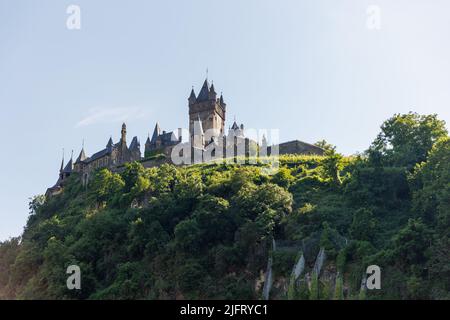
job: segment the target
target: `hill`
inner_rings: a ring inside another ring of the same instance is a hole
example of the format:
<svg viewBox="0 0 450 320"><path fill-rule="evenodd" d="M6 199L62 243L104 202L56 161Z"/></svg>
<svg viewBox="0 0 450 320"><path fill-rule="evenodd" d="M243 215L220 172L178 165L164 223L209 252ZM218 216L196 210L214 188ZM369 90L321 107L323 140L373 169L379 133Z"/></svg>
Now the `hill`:
<svg viewBox="0 0 450 320"><path fill-rule="evenodd" d="M99 170L86 189L76 175L72 176L62 194L48 199L37 195L30 203L30 215L22 236L0 243L0 299L258 299L267 294L273 299L450 299L450 141L444 123L433 115L425 116L410 113L394 116L382 124L380 133L364 154L345 158L324 142L320 145L327 149L326 156L281 156L279 171L273 175L265 174L263 163L251 164L217 163L180 167L167 164L145 170L139 163L128 163L122 173L113 173L106 169ZM361 284L368 265L380 265L382 275L381 290L364 290ZM82 277L82 290L68 290L66 269L70 265L79 265ZM265 276L269 271L273 276L269 286ZM298 278L293 272L295 265Z"/></svg>

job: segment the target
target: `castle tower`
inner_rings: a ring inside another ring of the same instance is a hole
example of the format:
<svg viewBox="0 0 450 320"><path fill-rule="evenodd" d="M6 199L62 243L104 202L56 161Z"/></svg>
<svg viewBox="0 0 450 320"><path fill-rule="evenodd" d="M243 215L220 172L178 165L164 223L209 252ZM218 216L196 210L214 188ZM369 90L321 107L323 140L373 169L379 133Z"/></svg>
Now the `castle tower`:
<svg viewBox="0 0 450 320"><path fill-rule="evenodd" d="M126 136L127 132L125 123L122 124L121 134L121 138L119 143L118 154L118 163L124 163L130 160L130 156L126 140Z"/></svg>
<svg viewBox="0 0 450 320"><path fill-rule="evenodd" d="M122 124L121 135L121 142L122 144L126 144L126 132L127 134L126 128L126 124L124 123Z"/></svg>
<svg viewBox="0 0 450 320"><path fill-rule="evenodd" d="M189 128L191 139L193 139L195 122L200 120L204 133L213 128L214 132L214 136L218 137L224 135L224 130L226 109L226 105L222 95L218 99L213 83L210 87L207 78L204 82L199 95L196 97L194 90L192 89L190 96L188 99L189 103ZM207 144L210 141L206 141Z"/></svg>

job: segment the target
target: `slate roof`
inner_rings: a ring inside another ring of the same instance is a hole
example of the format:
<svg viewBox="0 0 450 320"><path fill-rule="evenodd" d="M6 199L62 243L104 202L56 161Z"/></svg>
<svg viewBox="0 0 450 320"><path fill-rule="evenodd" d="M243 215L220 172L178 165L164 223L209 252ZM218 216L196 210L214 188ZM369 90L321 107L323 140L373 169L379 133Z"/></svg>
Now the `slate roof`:
<svg viewBox="0 0 450 320"><path fill-rule="evenodd" d="M108 148L106 148L94 154L84 162L88 163L94 161L103 157L111 153L112 150Z"/></svg>
<svg viewBox="0 0 450 320"><path fill-rule="evenodd" d="M193 102L197 101L195 100L197 99L193 88L192 89L189 97L189 101Z"/></svg>
<svg viewBox="0 0 450 320"><path fill-rule="evenodd" d="M132 141L130 145L130 150L138 149L140 148L140 144L137 137L135 136L132 140Z"/></svg>
<svg viewBox="0 0 450 320"><path fill-rule="evenodd" d="M160 138L163 145L166 145L177 141L176 137L173 131L169 132L167 132L160 135Z"/></svg>
<svg viewBox="0 0 450 320"><path fill-rule="evenodd" d="M71 158L70 160L67 164L63 170L64 173L71 173L73 170L73 162Z"/></svg>
<svg viewBox="0 0 450 320"><path fill-rule="evenodd" d="M151 143L156 143L156 140L160 134L161 130L158 123L156 123L154 131L152 136Z"/></svg>
<svg viewBox="0 0 450 320"><path fill-rule="evenodd" d="M199 94L197 98L197 101L202 102L200 101L205 101L209 99L209 85L207 80L206 78Z"/></svg>
<svg viewBox="0 0 450 320"><path fill-rule="evenodd" d="M75 163L77 163L85 161L87 158L85 154L84 148L83 147Z"/></svg>

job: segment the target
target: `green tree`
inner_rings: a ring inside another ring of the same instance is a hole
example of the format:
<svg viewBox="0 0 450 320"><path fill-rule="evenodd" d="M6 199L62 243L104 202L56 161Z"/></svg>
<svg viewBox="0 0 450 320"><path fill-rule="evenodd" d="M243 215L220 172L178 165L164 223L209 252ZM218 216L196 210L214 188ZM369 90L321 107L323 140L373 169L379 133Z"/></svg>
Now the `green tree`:
<svg viewBox="0 0 450 320"><path fill-rule="evenodd" d="M356 210L353 216L352 224L350 226L349 230L350 234L353 239L369 241L373 240L377 226L377 222L373 215L372 210L365 208L361 208Z"/></svg>
<svg viewBox="0 0 450 320"><path fill-rule="evenodd" d="M410 113L406 114L397 114L383 123L380 132L368 151L371 161L376 163L381 161L385 164L395 166L403 166L411 168L416 164L426 160L428 152L430 151L434 143L442 137L446 137L448 133L445 127L445 122L437 118L437 115L419 115L416 113Z"/></svg>
<svg viewBox="0 0 450 320"><path fill-rule="evenodd" d="M342 162L343 158L342 154L336 153L334 149L329 149L331 150L326 150L325 154L326 158L324 159L322 163L326 176L326 178L331 178L331 179L335 185L340 185L342 184L342 180L340 174L340 173L344 166L343 161Z"/></svg>
<svg viewBox="0 0 450 320"><path fill-rule="evenodd" d="M119 195L120 195L125 186L125 182L119 174L113 173L107 169L102 169L97 172L92 180L89 185L89 189L91 190L92 194L98 202L106 202L111 201Z"/></svg>
<svg viewBox="0 0 450 320"><path fill-rule="evenodd" d="M338 275L336 278L334 294L334 300L344 300L343 289L343 280L341 275Z"/></svg>

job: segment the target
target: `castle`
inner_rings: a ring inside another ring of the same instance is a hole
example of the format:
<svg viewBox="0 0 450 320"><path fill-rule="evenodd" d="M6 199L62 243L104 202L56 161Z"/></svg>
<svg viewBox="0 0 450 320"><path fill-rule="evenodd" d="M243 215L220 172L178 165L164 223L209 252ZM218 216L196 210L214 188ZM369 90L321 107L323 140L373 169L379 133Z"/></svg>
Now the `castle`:
<svg viewBox="0 0 450 320"><path fill-rule="evenodd" d="M215 156L225 157L226 155L236 156L241 153L247 156L254 154L259 147L258 143L246 137L243 123L239 126L235 120L225 135L226 105L222 94L218 97L212 82L211 86L206 78L197 97L193 88L188 99L189 113L189 148L180 149L180 157L186 157L184 163L193 163L188 160L199 159L203 162ZM84 185L87 184L93 172L100 168L108 168L112 170L117 170L128 162L139 161L146 167L155 165L154 160L150 160L154 156L162 154L169 159L175 148L183 145L182 140L182 130L178 129L178 133L162 131L158 123L156 123L152 136L147 138L143 158L141 152L141 147L138 137L134 136L128 147L126 126L125 122L122 126L120 140L116 144L110 137L104 149L97 152L90 157L87 157L83 147L77 159L73 162L73 154L68 163L64 166L64 156L59 171L59 178L54 186L47 189L46 196L51 196L61 192L68 177L74 172L80 175ZM296 140L277 145L280 154L323 154L323 150L316 146ZM264 136L262 146L266 144ZM183 150L189 150L184 155Z"/></svg>

